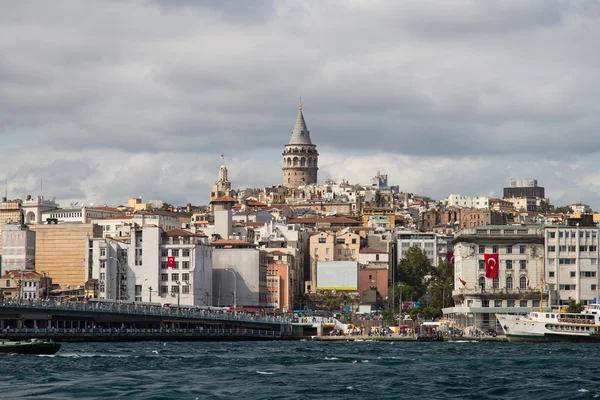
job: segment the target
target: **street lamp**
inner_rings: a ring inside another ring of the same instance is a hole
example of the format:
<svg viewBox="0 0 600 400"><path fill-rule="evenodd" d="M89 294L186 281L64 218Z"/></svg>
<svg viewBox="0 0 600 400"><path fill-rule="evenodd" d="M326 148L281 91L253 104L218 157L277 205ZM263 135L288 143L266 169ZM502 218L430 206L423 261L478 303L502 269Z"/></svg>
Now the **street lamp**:
<svg viewBox="0 0 600 400"><path fill-rule="evenodd" d="M237 289L237 277L233 269L229 269L229 268L225 270L233 274L234 279L234 283L233 300L233 311L234 315L236 315L237 303L237 293L236 295Z"/></svg>

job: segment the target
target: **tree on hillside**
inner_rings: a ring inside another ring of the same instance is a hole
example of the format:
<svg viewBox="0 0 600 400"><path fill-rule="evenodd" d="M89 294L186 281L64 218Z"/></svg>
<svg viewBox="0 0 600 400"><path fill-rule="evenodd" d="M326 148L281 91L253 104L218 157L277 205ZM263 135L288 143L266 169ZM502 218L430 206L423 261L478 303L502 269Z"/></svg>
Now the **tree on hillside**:
<svg viewBox="0 0 600 400"><path fill-rule="evenodd" d="M454 265L448 261L443 260L433 272L432 275L428 290L429 298L428 308L429 314L433 314L433 318L442 316L442 308L450 307L454 305L452 297L452 292L454 284Z"/></svg>
<svg viewBox="0 0 600 400"><path fill-rule="evenodd" d="M417 300L421 298L427 291L427 287L426 276L432 273L432 266L424 251L418 247L409 247L405 256L398 265L396 273L396 282L404 284L411 288Z"/></svg>
<svg viewBox="0 0 600 400"><path fill-rule="evenodd" d="M168 210L173 207L173 205L169 203L165 202L162 205L161 209L164 210Z"/></svg>
<svg viewBox="0 0 600 400"><path fill-rule="evenodd" d="M558 213L567 214L571 214L574 212L572 208L568 206L561 206L563 207L559 207L555 208L555 212Z"/></svg>
<svg viewBox="0 0 600 400"><path fill-rule="evenodd" d="M540 203L539 209L541 213L553 213L555 210L554 206L543 200Z"/></svg>

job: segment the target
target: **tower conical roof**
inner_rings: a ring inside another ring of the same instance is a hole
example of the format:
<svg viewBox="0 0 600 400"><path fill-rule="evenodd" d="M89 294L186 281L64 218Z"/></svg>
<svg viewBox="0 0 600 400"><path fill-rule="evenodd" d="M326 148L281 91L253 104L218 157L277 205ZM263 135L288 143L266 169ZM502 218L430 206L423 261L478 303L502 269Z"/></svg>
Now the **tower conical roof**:
<svg viewBox="0 0 600 400"><path fill-rule="evenodd" d="M295 126L288 144L291 145L312 145L309 132L306 125L303 115L302 110L302 104L300 101L299 113L296 121Z"/></svg>

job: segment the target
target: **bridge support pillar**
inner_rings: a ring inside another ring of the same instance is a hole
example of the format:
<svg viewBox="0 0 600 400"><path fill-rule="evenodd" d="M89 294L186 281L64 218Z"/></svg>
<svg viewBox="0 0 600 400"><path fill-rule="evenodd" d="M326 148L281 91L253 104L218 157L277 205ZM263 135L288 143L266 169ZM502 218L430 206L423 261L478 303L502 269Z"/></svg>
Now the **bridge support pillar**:
<svg viewBox="0 0 600 400"><path fill-rule="evenodd" d="M323 324L319 324L317 327L317 335L319 336L323 336Z"/></svg>

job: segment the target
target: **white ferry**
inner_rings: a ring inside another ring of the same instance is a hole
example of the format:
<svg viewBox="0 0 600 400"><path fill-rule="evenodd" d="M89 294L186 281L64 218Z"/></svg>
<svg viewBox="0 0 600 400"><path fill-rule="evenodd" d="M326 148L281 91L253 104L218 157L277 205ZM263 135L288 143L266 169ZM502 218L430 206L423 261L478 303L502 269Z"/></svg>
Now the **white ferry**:
<svg viewBox="0 0 600 400"><path fill-rule="evenodd" d="M496 314L496 317L504 332L509 342L514 342L523 341L527 342L536 341L570 341L574 342L593 341L600 341L600 304L593 304L588 306L580 313L570 313L554 311L547 312L542 310L530 313L526 315Z"/></svg>

